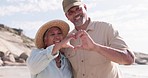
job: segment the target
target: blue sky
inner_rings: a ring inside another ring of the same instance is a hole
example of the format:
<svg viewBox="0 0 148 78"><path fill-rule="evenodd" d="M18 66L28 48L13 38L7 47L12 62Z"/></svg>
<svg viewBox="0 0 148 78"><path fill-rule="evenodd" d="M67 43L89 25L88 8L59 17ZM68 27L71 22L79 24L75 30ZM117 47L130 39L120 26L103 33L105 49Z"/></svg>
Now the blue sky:
<svg viewBox="0 0 148 78"><path fill-rule="evenodd" d="M87 10L88 14L91 18L93 20L103 21L111 23L116 29L118 29L120 34L124 39L132 50L139 52L141 52L148 53L148 47L147 49L148 39L148 21L147 23L148 17L148 0L83 0L84 4L85 2L87 6ZM73 26L67 19L64 15L64 11L63 13L61 2L63 0L0 0L0 24L3 24L10 27L16 28L20 28L24 30L23 33L32 38L34 38L35 35L39 27L43 24L50 20L57 19L61 19L67 21L71 26L71 31L74 27Z"/></svg>

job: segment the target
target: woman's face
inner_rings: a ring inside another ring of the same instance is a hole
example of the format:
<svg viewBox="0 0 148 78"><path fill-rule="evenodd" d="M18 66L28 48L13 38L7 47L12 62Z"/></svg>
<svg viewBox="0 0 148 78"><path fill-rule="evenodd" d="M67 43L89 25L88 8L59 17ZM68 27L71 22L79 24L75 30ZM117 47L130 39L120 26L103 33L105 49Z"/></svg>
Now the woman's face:
<svg viewBox="0 0 148 78"><path fill-rule="evenodd" d="M51 27L53 28L48 29L46 33L45 32L44 42L46 46L51 46L49 45L55 44L61 42L62 39L63 41L63 34L60 28L56 27Z"/></svg>

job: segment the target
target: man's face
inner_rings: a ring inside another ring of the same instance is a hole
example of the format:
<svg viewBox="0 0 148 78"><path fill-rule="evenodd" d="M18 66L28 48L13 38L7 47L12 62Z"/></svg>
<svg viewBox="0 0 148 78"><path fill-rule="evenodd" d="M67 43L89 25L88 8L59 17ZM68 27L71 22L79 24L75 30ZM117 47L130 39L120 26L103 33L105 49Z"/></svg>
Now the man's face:
<svg viewBox="0 0 148 78"><path fill-rule="evenodd" d="M86 21L87 18L86 13L86 8L85 10L84 5L79 5L81 6L75 6L69 9L67 13L65 13L67 18L69 19L67 20L70 20L75 26L79 26L83 25Z"/></svg>

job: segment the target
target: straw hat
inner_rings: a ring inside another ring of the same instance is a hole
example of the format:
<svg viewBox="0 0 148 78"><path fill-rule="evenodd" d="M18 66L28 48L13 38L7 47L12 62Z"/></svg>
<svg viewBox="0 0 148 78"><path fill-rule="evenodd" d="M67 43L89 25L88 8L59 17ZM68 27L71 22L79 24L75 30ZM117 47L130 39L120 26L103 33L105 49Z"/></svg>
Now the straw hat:
<svg viewBox="0 0 148 78"><path fill-rule="evenodd" d="M59 20L53 20L51 21L50 21L41 26L37 32L36 36L35 37L35 44L37 48L42 49L40 48L45 48L45 45L43 41L43 37L46 31L50 28L55 26L60 28L61 29L64 36L65 38L69 31L69 26L65 21Z"/></svg>

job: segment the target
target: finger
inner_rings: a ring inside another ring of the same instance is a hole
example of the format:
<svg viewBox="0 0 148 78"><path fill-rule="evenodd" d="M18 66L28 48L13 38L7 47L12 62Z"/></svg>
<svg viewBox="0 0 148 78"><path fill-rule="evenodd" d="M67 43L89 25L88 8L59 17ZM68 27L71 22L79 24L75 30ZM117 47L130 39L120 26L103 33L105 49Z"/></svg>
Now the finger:
<svg viewBox="0 0 148 78"><path fill-rule="evenodd" d="M73 39L74 39L76 38L72 36L68 38L67 41L68 42Z"/></svg>
<svg viewBox="0 0 148 78"><path fill-rule="evenodd" d="M83 36L83 31L81 31L83 30L79 31L75 34L77 39L78 38L82 36Z"/></svg>
<svg viewBox="0 0 148 78"><path fill-rule="evenodd" d="M82 49L81 45L78 45L74 47L75 50L80 49Z"/></svg>
<svg viewBox="0 0 148 78"><path fill-rule="evenodd" d="M65 38L68 38L73 39L71 38L76 39L75 33L73 33L69 35Z"/></svg>
<svg viewBox="0 0 148 78"><path fill-rule="evenodd" d="M69 44L69 48L73 48L74 50L74 46L70 45Z"/></svg>

